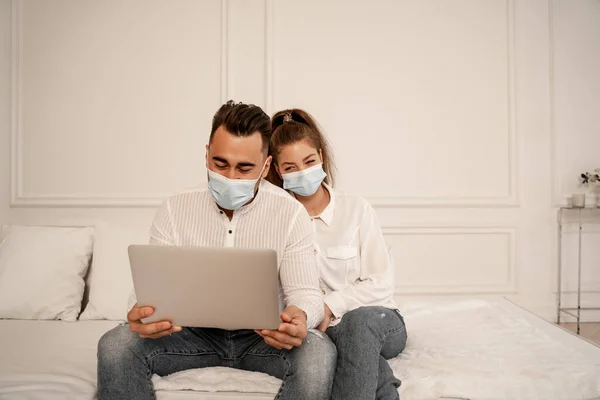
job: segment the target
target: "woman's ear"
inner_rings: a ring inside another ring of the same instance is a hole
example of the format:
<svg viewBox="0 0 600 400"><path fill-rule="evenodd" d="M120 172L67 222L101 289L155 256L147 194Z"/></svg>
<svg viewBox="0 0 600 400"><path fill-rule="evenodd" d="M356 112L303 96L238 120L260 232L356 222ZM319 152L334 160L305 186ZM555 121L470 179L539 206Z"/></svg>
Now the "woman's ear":
<svg viewBox="0 0 600 400"><path fill-rule="evenodd" d="M323 158L322 149L319 149L319 154L321 161L322 162L323 162Z"/></svg>
<svg viewBox="0 0 600 400"><path fill-rule="evenodd" d="M282 179L281 173L280 173L278 165L275 162L273 165L278 176Z"/></svg>

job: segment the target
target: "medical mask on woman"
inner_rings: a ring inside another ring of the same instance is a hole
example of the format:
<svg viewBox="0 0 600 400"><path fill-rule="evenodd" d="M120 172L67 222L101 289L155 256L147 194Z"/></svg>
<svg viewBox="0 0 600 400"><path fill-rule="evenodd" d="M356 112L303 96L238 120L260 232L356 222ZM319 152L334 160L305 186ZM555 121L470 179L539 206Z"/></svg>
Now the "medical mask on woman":
<svg viewBox="0 0 600 400"><path fill-rule="evenodd" d="M266 165L266 161L257 179L230 179L208 169L209 180L208 187L211 194L219 206L224 209L236 211L253 198L255 194L254 189L258 180L262 178L262 174Z"/></svg>
<svg viewBox="0 0 600 400"><path fill-rule="evenodd" d="M327 176L323 169L322 163L300 171L284 174L282 176L284 189L289 190L301 196L311 196L316 192L326 176Z"/></svg>

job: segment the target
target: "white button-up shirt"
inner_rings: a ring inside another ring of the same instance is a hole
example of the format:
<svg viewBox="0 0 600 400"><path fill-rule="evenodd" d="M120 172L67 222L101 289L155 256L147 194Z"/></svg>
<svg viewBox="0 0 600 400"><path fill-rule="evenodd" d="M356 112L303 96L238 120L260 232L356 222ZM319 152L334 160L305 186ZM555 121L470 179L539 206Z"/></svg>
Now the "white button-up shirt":
<svg viewBox="0 0 600 400"><path fill-rule="evenodd" d="M234 212L231 220L219 208L207 189L186 192L173 196L164 203L157 212L150 233L150 244L185 246L263 248L273 249L277 252L281 299L282 305L289 306L294 305L306 312L308 328L317 327L323 318L324 306L314 255L314 234L310 218L305 208L285 191L263 180L253 201ZM130 306L135 303L135 295L131 295Z"/></svg>
<svg viewBox="0 0 600 400"><path fill-rule="evenodd" d="M392 309L398 308L393 300L394 290L394 266L376 214L373 208L364 198L333 190L329 185L324 185L330 194L330 202L320 215L312 217L316 238L316 257L320 275L321 287L325 296L325 301L336 318L335 324L346 313L362 306L381 306Z"/></svg>

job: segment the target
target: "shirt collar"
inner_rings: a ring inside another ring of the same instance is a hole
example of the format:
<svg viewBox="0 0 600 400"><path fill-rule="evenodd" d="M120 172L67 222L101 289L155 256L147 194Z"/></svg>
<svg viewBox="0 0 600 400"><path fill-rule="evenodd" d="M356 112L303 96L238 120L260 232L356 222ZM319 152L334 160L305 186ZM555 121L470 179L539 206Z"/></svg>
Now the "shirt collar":
<svg viewBox="0 0 600 400"><path fill-rule="evenodd" d="M328 184L324 183L322 184L328 192L330 196L330 202L321 213L321 214L315 217L320 219L328 226L332 225L335 206L335 195L333 190Z"/></svg>

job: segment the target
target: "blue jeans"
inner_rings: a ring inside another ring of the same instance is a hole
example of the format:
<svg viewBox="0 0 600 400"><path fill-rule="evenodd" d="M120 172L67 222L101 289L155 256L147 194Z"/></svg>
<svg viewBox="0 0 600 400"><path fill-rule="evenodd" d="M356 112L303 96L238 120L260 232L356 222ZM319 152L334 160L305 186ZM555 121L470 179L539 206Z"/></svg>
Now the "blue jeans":
<svg viewBox="0 0 600 400"><path fill-rule="evenodd" d="M301 346L288 350L278 350L266 344L262 338L253 331L249 330L228 331L217 329L185 328L180 332L157 339L142 339L137 334L130 332L128 325L121 325L109 331L102 336L98 344L98 400L142 400L155 398L151 377L153 373L163 376L187 369L220 366L262 372L283 380L280 390L275 398L282 400L308 400L329 399L337 355L335 347L327 335L311 330Z"/></svg>
<svg viewBox="0 0 600 400"><path fill-rule="evenodd" d="M407 339L407 334L403 318L398 311L380 307L362 307L344 314L338 325L328 328L326 332L337 346L338 358L331 398L333 400L363 400L376 399L380 400L399 399L398 388L401 383L395 376L387 360L396 356L404 350Z"/></svg>

